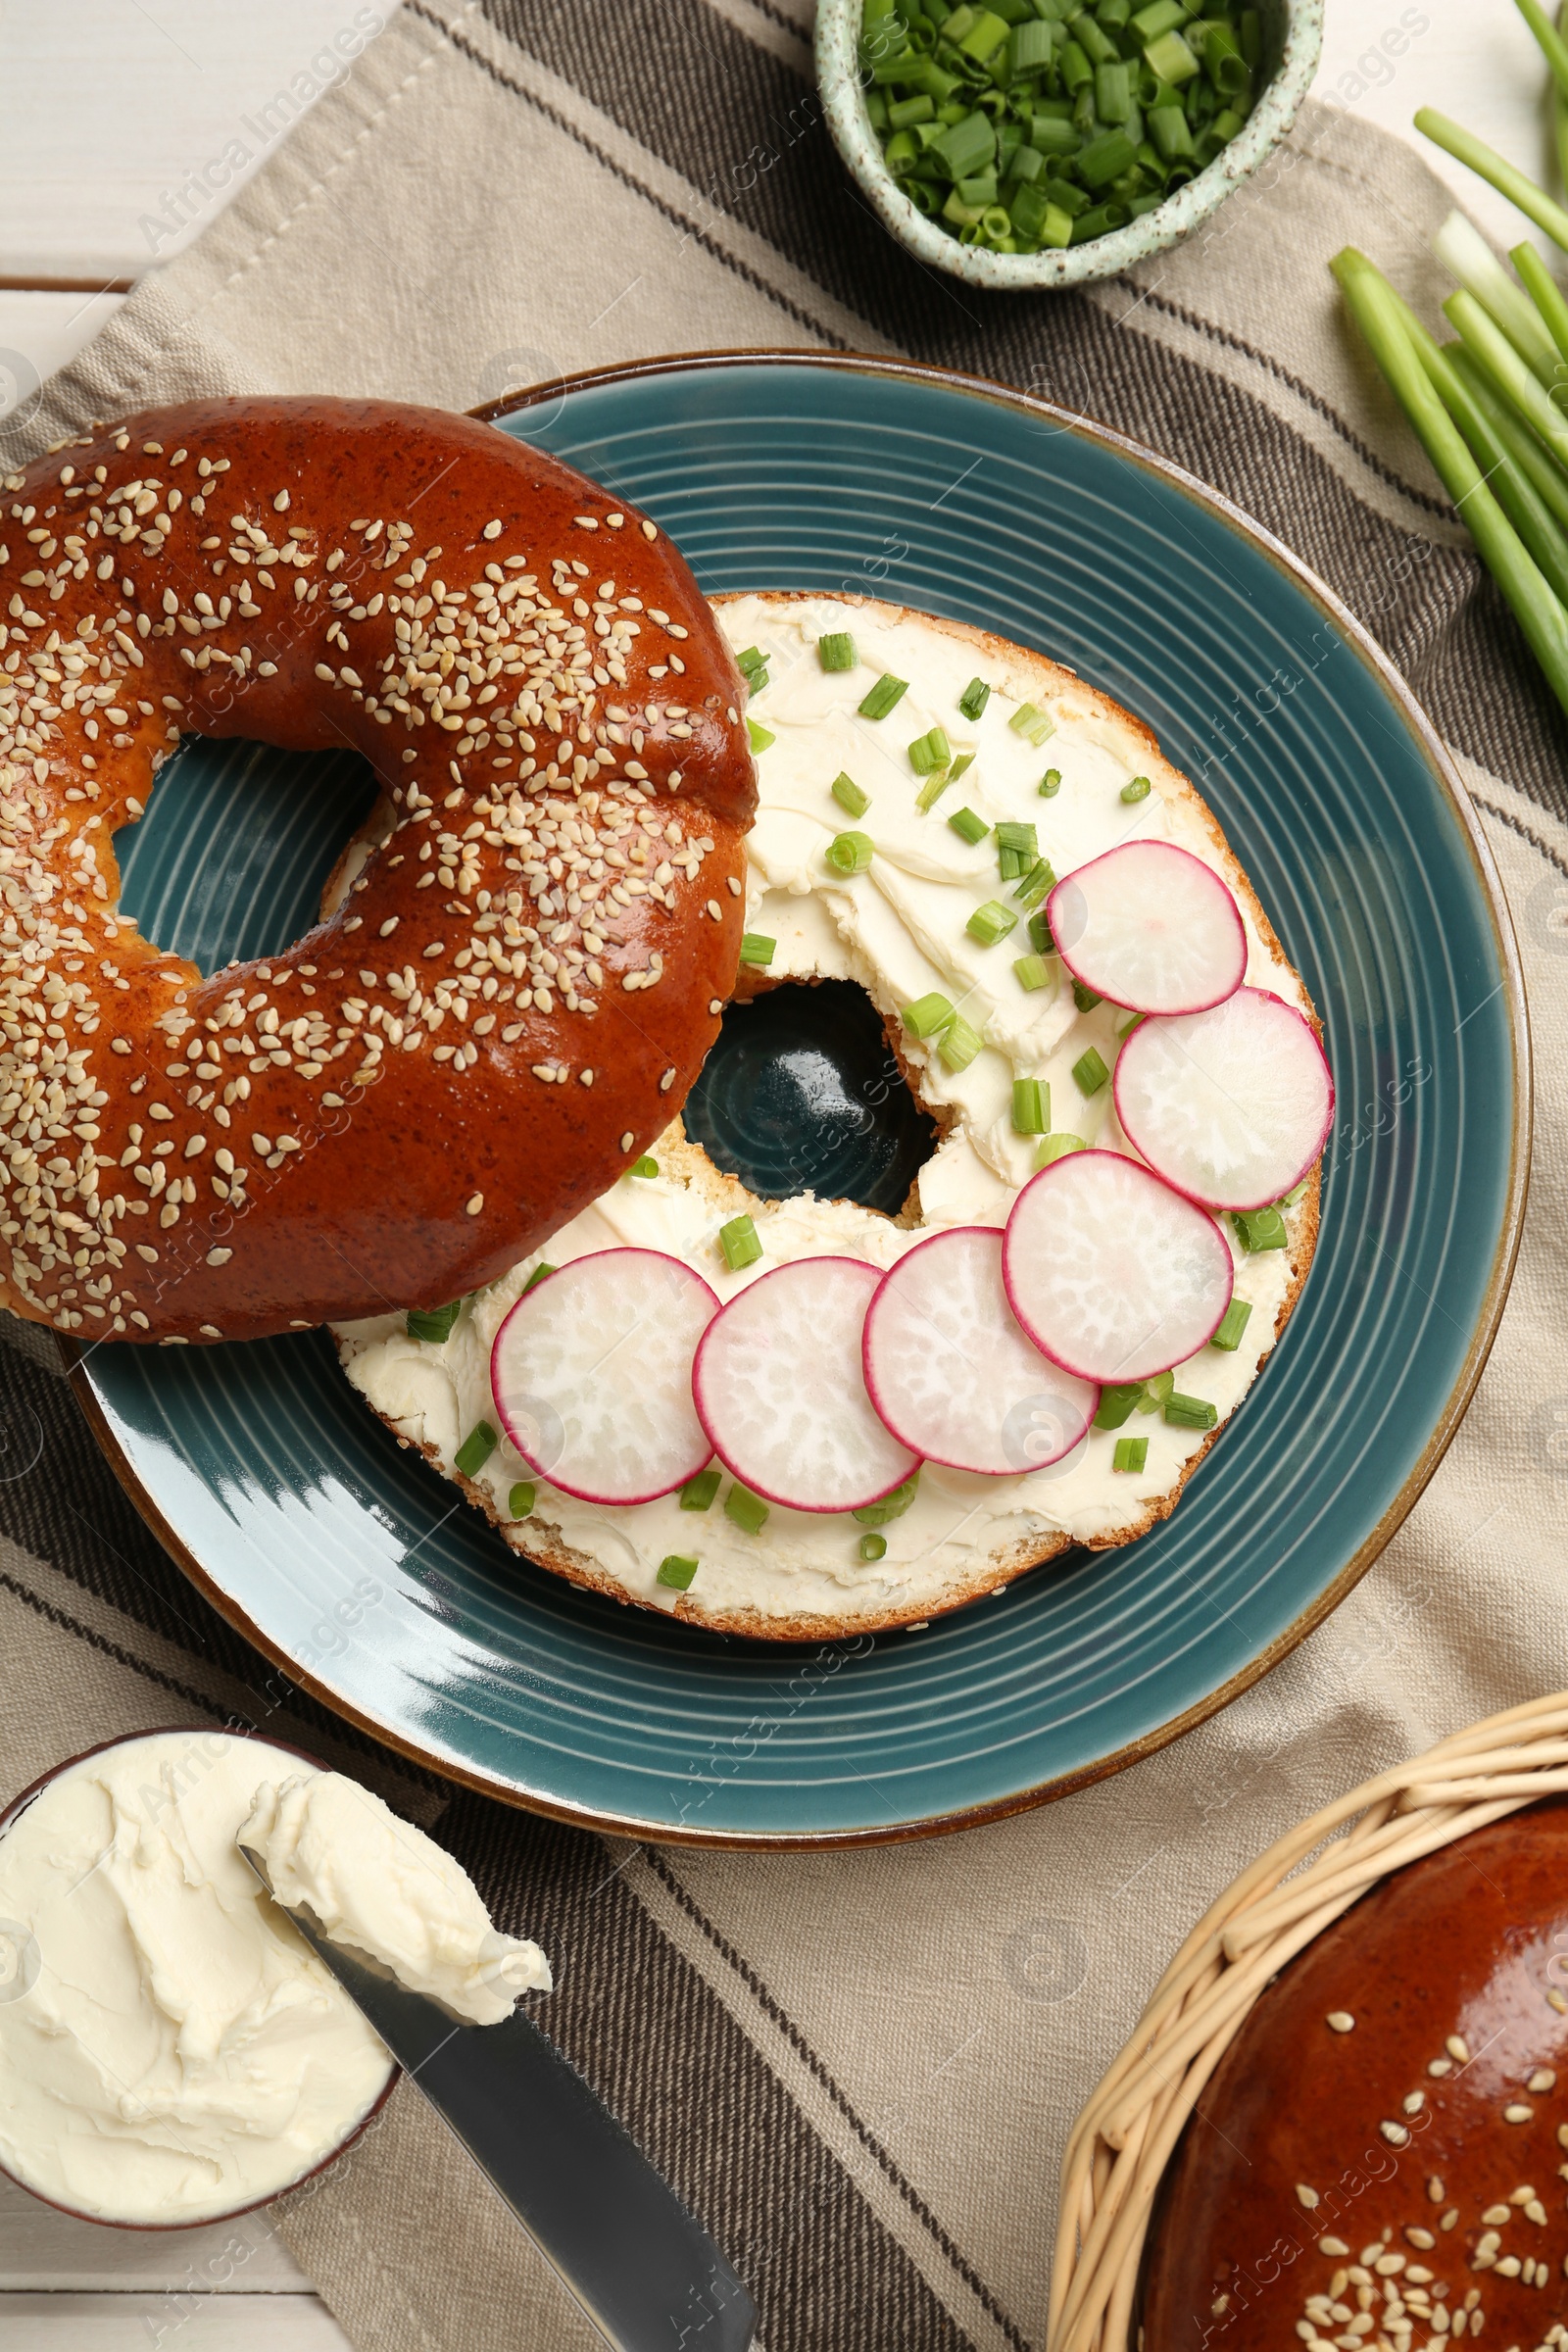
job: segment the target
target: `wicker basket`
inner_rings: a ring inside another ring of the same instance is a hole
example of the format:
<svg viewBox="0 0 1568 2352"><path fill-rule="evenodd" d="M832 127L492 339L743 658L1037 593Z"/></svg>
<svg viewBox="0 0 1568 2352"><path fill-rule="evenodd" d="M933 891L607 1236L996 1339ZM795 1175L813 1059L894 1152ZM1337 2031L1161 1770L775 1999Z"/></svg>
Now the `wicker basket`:
<svg viewBox="0 0 1568 2352"><path fill-rule="evenodd" d="M1143 2248L1161 2177L1201 2091L1268 1983L1290 1959L1385 1876L1546 1794L1568 1790L1568 1694L1558 1693L1494 1717L1365 1783L1281 1838L1229 1887L1188 1936L1143 2012L1137 2027L1077 2121L1064 2155L1047 2352L1126 2352Z"/></svg>

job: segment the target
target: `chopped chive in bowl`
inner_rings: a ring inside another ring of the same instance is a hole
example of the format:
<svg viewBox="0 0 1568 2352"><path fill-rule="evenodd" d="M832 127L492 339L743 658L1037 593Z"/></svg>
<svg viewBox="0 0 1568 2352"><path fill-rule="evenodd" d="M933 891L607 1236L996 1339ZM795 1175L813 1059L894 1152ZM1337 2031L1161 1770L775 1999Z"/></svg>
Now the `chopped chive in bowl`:
<svg viewBox="0 0 1568 2352"><path fill-rule="evenodd" d="M1263 19L1258 9L1231 0L1155 0L1133 12L1116 0L1073 9L1060 0L862 0L858 47L864 112L885 171L918 216L959 244L1001 255L1027 255L1085 244L1143 218L1197 176L1244 129L1265 81Z"/></svg>

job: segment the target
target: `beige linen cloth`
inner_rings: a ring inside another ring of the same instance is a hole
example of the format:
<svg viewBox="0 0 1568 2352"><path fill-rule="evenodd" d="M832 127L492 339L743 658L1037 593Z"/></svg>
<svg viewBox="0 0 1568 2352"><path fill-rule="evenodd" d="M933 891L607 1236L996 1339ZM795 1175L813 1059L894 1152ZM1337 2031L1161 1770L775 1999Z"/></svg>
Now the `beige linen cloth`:
<svg viewBox="0 0 1568 2352"><path fill-rule="evenodd" d="M95 416L215 389L382 394L461 409L561 371L683 348L784 344L916 354L1034 388L1124 427L1227 491L1321 571L1402 665L1454 749L1481 809L1518 927L1537 1050L1535 1154L1528 1225L1502 1331L1465 1424L1406 1526L1331 1621L1231 1709L1162 1753L1070 1799L971 1834L879 1850L795 1856L615 1847L444 1789L288 1692L165 1562L102 1468L36 1334L0 1351L10 1479L0 1490L0 1788L110 1732L234 1711L361 1772L461 1852L507 1924L541 1936L562 1979L552 2026L717 2233L760 2296L767 2352L1020 2352L1043 2345L1058 2155L1066 2128L1183 1933L1228 1879L1284 1828L1351 1784L1481 1715L1568 1683L1563 1520L1568 1492L1568 833L1564 729L1420 457L1344 333L1324 263L1348 239L1365 246L1434 317L1441 283L1424 248L1447 202L1414 153L1344 113L1309 106L1282 155L1189 244L1120 283L1069 298L983 299L909 263L868 220L833 159L812 94L802 0L627 0L612 12L526 0L449 8L408 0L195 245L141 285L106 332L0 438L13 460ZM402 2089L378 2133L319 2188L243 2226L280 2229L356 2343L376 2352L549 2352L597 2340L414 2093ZM176 2343L182 2305L150 2300L151 2337ZM699 2313L672 2323L671 2347L703 2344ZM1420 36L1396 64L1420 103Z"/></svg>

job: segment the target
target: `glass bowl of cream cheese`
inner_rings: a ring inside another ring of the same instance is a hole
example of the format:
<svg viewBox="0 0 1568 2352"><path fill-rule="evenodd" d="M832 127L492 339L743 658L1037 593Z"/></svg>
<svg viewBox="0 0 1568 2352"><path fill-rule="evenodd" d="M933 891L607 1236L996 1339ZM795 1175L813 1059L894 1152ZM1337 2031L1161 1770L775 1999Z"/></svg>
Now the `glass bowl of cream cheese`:
<svg viewBox="0 0 1568 2352"><path fill-rule="evenodd" d="M519 1990L551 1984L538 1946L498 1935L462 1867L370 1792L282 1741L189 1727L112 1740L55 1767L0 1813L0 2168L41 2199L86 2220L140 2229L179 2228L229 2218L274 2198L336 2160L386 2100L398 2069L368 2023L263 1886L235 1844L239 1833L266 1854L283 1898L308 1900L334 1936L383 1959L403 1981L479 2023L509 2014Z"/></svg>

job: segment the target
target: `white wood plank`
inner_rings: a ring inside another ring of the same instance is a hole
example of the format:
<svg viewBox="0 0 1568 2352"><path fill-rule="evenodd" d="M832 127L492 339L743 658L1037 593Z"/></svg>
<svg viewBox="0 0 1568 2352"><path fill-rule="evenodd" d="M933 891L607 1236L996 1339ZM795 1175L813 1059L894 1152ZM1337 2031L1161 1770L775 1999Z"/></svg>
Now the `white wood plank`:
<svg viewBox="0 0 1568 2352"><path fill-rule="evenodd" d="M330 46L349 27L357 40L395 13L396 0L76 0L67 9L34 2L5 11L5 74L0 79L0 277L132 278L190 240L275 146L291 109L303 112L310 89L353 69ZM143 224L166 216L172 227L167 236ZM286 108L265 113L281 91ZM234 168L222 186L225 150Z"/></svg>
<svg viewBox="0 0 1568 2352"><path fill-rule="evenodd" d="M143 2294L60 2293L0 2296L0 2339L8 2352L351 2352L350 2340L321 2302L306 2295L252 2295L214 2297L167 2307Z"/></svg>
<svg viewBox="0 0 1568 2352"><path fill-rule="evenodd" d="M19 413L24 416L37 386L66 364L99 331L122 301L123 296L20 291L0 287L0 425Z"/></svg>
<svg viewBox="0 0 1568 2352"><path fill-rule="evenodd" d="M1554 250L1505 199L1412 129L1415 109L1427 105L1450 115L1549 188L1557 182L1544 99L1547 79L1540 51L1512 0L1328 0L1322 64L1313 94L1410 140L1469 212L1506 247L1531 234L1548 256Z"/></svg>
<svg viewBox="0 0 1568 2352"><path fill-rule="evenodd" d="M55 2290L74 2287L151 2291L199 2285L211 2291L251 2294L305 2290L311 2286L265 2209L228 2223L171 2232L118 2230L77 2220L40 2202L0 2174L0 2298L7 2289ZM11 2352L5 2324L11 2306L0 2299L0 2342Z"/></svg>

